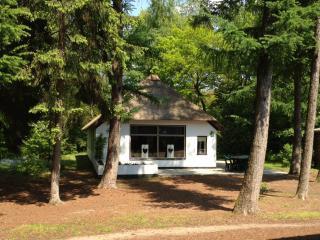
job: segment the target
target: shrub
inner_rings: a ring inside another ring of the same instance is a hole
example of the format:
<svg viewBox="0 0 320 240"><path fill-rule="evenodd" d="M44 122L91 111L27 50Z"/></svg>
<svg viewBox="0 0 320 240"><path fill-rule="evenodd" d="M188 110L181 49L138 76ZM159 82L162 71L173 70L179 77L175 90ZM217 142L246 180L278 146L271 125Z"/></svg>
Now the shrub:
<svg viewBox="0 0 320 240"><path fill-rule="evenodd" d="M63 139L62 144L62 150L63 154L76 154L77 152L77 148L76 144L70 143L71 142L67 140L69 139Z"/></svg>
<svg viewBox="0 0 320 240"><path fill-rule="evenodd" d="M279 153L275 154L274 155L271 151L268 156L268 160L271 162L276 162L281 163L283 167L287 167L290 165L290 161L292 154L292 145L287 143L288 144L285 144Z"/></svg>
<svg viewBox="0 0 320 240"><path fill-rule="evenodd" d="M16 165L15 170L20 173L26 174L32 176L38 176L42 173L46 171L48 169L47 165L48 166L45 162L38 159L24 159L22 162Z"/></svg>
<svg viewBox="0 0 320 240"><path fill-rule="evenodd" d="M48 167L48 164L50 159L50 155L52 147L53 138L51 132L50 134L49 125L47 121L39 121L32 124L31 127L31 132L29 137L23 143L21 150L23 161L17 165L17 171L30 175L38 175L45 171Z"/></svg>
<svg viewBox="0 0 320 240"><path fill-rule="evenodd" d="M266 182L262 182L260 188L260 194L264 194L268 192L269 190L269 188Z"/></svg>

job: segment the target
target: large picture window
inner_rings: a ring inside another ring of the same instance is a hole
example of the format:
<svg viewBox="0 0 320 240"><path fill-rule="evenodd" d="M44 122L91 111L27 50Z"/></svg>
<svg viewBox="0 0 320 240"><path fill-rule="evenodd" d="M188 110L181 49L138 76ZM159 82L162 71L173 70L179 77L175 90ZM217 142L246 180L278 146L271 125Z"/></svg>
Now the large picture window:
<svg viewBox="0 0 320 240"><path fill-rule="evenodd" d="M185 126L181 126L153 125L131 125L130 129L131 137L131 149L130 154L132 159L166 159L170 158L177 159L185 159Z"/></svg>

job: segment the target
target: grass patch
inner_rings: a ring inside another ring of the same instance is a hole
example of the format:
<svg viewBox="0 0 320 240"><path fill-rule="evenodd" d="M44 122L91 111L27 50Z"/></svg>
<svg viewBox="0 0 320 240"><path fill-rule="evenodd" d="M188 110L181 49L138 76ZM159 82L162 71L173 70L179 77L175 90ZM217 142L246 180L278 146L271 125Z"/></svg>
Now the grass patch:
<svg viewBox="0 0 320 240"><path fill-rule="evenodd" d="M316 219L320 219L320 212L318 211L303 211L299 212L284 212L271 214L266 217L277 220L307 220Z"/></svg>
<svg viewBox="0 0 320 240"><path fill-rule="evenodd" d="M96 225L92 224L88 222L74 222L76 223L56 224L33 224L23 225L12 230L9 235L9 239L16 240L21 240L38 239L36 240L62 238L74 236L79 236L85 234L98 234L107 233L111 231L111 229L105 226L96 224Z"/></svg>
<svg viewBox="0 0 320 240"><path fill-rule="evenodd" d="M70 231L70 228L65 224L30 224L26 225L23 225L12 230L11 234L10 239L22 239L20 240L27 239L45 239L46 237L54 235L55 236L62 234L60 235L65 235L66 231Z"/></svg>
<svg viewBox="0 0 320 240"><path fill-rule="evenodd" d="M146 228L161 228L177 226L182 226L188 223L188 219L183 216L176 216L178 215L170 216L171 215L163 216L150 216L143 214L135 214L131 215L126 215L118 217L112 218L108 223L108 225L112 227L112 229L119 230L127 229L127 230L131 229Z"/></svg>
<svg viewBox="0 0 320 240"><path fill-rule="evenodd" d="M264 169L277 171L288 172L289 172L289 167L286 166L281 163L275 162L266 162L264 165Z"/></svg>
<svg viewBox="0 0 320 240"><path fill-rule="evenodd" d="M62 155L61 160L61 165L63 170L76 170L78 166L77 167L77 163L76 159L79 157L83 157L87 156L87 153L83 152L81 153L75 153Z"/></svg>
<svg viewBox="0 0 320 240"><path fill-rule="evenodd" d="M180 216L173 215L163 216L150 216L143 214L130 214L121 216L109 218L102 222L94 222L87 220L81 220L72 223L58 224L31 224L19 226L11 231L8 238L14 240L35 239L39 239L64 238L74 236L104 234L126 230L132 230L144 228L162 228L178 226L183 226L189 223L190 219L188 219L182 215Z"/></svg>
<svg viewBox="0 0 320 240"><path fill-rule="evenodd" d="M62 155L61 158L61 165L62 169L67 170L75 170L76 168L76 154L65 154L67 155Z"/></svg>

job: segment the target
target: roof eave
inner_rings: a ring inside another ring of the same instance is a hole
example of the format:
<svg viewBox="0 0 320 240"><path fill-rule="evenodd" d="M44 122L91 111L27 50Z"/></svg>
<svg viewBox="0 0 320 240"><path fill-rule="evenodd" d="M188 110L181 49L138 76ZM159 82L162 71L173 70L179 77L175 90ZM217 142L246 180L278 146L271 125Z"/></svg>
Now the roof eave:
<svg viewBox="0 0 320 240"><path fill-rule="evenodd" d="M223 125L218 122L217 120L208 120L207 122L217 130L219 131L223 131L224 129Z"/></svg>
<svg viewBox="0 0 320 240"><path fill-rule="evenodd" d="M81 130L84 131L89 129L93 127L96 127L102 123L102 116L103 115L99 114L84 126L83 126Z"/></svg>

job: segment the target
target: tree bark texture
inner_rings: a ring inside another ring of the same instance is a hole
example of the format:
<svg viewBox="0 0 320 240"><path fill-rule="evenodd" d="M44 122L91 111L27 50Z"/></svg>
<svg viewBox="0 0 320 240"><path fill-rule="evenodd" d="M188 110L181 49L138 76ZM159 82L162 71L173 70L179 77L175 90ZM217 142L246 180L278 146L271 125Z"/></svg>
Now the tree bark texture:
<svg viewBox="0 0 320 240"><path fill-rule="evenodd" d="M109 130L108 145L106 162L104 172L102 178L98 187L103 189L110 188L116 188L117 175L118 169L120 150L120 126L121 120L117 113L113 113L113 115L110 120L109 126ZM111 81L112 87L111 102L113 109L117 106L121 106L122 102L123 68L121 61L116 55L112 65L113 81ZM122 0L113 0L113 8L119 13L120 21L119 31L119 35L122 36L122 28L121 15L123 11L123 4Z"/></svg>
<svg viewBox="0 0 320 240"><path fill-rule="evenodd" d="M105 167L102 179L101 180L99 186L99 188L107 189L108 188L116 188L117 175L118 169L119 160L120 148L120 121L121 120L116 117L115 117L110 120L109 125L110 123L109 134L108 142L107 157Z"/></svg>
<svg viewBox="0 0 320 240"><path fill-rule="evenodd" d="M265 50L261 50L257 66L257 82L256 89L255 114L254 131L247 171L246 171L241 189L233 210L234 212L246 215L249 214L254 214L259 211L258 203L265 159L268 139L269 121L270 117L271 99L272 78L273 72L273 64L271 58ZM271 13L265 1L259 34L259 38L264 37L267 30L267 26L271 24Z"/></svg>
<svg viewBox="0 0 320 240"><path fill-rule="evenodd" d="M52 162L51 181L51 187L50 198L49 203L56 205L62 202L60 198L59 186L60 174L61 147L63 131L63 120L62 111L54 112L54 125L59 131L55 137L54 141ZM65 36L66 32L65 15L64 13L60 12L58 21L59 26L58 47L63 58L65 58ZM62 98L63 86L63 79L58 79L56 83L57 98L55 104L56 107L63 109L63 102Z"/></svg>
<svg viewBox="0 0 320 240"><path fill-rule="evenodd" d="M315 166L316 169L320 169L320 133L319 131L315 131L314 134L314 145L313 150L314 148L314 153L313 158Z"/></svg>
<svg viewBox="0 0 320 240"><path fill-rule="evenodd" d="M114 115L109 122L109 131L108 144L107 155L104 172L102 178L98 187L103 189L110 188L116 188L117 175L118 169L120 150L120 123L121 121L120 116ZM112 95L111 99L113 107L122 103L122 67L118 65L118 62L113 62L113 69L114 75L116 82L112 86Z"/></svg>
<svg viewBox="0 0 320 240"><path fill-rule="evenodd" d="M292 153L292 157L290 167L289 174L295 175L299 175L300 171L301 160L302 152L302 137L301 128L302 124L301 113L301 79L302 79L300 71L302 71L299 67L299 72L295 74L294 79L294 135Z"/></svg>
<svg viewBox="0 0 320 240"><path fill-rule="evenodd" d="M62 201L60 199L59 185L60 175L60 168L61 150L62 134L58 133L54 140L55 142L53 148L52 168L51 177L51 187L50 198L49 203L55 205L60 204ZM55 128L56 126L61 132L62 130L62 119L59 113L55 120L56 124Z"/></svg>
<svg viewBox="0 0 320 240"><path fill-rule="evenodd" d="M301 164L301 170L298 185L296 196L300 199L305 200L308 196L309 182L311 166L313 150L314 132L315 123L316 117L317 104L317 100L319 84L320 60L320 17L318 17L317 21L315 34L316 44L312 66L310 85L309 94L307 114L305 136L305 140L303 154L303 158Z"/></svg>
<svg viewBox="0 0 320 240"><path fill-rule="evenodd" d="M240 213L246 215L255 213L259 210L258 203L262 178L268 138L271 96L272 76L273 71L272 62L267 54L265 53L260 56L258 67L256 94L255 128L254 131L254 136L251 148L248 168L245 174L241 190L235 205L234 210L235 213Z"/></svg>

